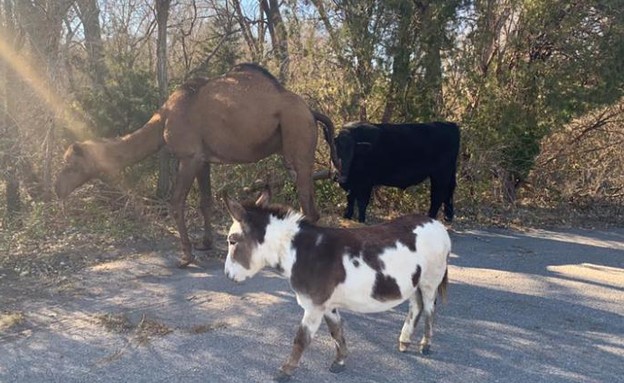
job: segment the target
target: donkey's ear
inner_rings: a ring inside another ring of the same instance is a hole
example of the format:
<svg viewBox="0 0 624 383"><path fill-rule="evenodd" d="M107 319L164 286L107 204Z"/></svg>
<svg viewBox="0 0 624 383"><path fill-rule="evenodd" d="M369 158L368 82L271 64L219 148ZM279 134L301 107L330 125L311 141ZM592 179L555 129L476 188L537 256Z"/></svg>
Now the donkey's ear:
<svg viewBox="0 0 624 383"><path fill-rule="evenodd" d="M255 202L256 206L265 207L269 205L271 197L271 193L270 189L268 185L266 185L264 189L258 198Z"/></svg>
<svg viewBox="0 0 624 383"><path fill-rule="evenodd" d="M225 199L226 206L230 215L232 219L239 222L242 221L245 216L246 212L243 206L238 202L226 196Z"/></svg>

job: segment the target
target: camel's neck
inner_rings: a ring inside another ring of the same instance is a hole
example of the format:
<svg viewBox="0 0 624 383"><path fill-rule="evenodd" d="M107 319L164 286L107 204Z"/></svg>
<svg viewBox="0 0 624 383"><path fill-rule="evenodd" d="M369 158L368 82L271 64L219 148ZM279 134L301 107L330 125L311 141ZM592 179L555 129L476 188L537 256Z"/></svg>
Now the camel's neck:
<svg viewBox="0 0 624 383"><path fill-rule="evenodd" d="M113 161L113 166L118 170L138 162L155 152L164 144L163 132L164 128L164 123L163 118L158 111L152 117L144 126L134 132L115 140L108 142L106 146L107 157Z"/></svg>

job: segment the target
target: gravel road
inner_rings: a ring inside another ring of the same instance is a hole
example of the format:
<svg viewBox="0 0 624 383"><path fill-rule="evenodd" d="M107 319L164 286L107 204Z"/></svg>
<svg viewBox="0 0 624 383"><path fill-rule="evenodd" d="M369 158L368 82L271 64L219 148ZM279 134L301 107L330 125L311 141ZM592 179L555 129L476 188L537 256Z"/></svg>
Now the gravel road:
<svg viewBox="0 0 624 383"><path fill-rule="evenodd" d="M304 356L292 382L606 382L624 382L624 228L606 231L474 230L452 233L454 256L451 260L448 303L438 305L431 355L424 357L413 351L402 354L397 351L397 340L407 308L404 304L389 312L365 315L343 312L349 355L346 371L335 375L328 371L335 350L325 324ZM27 297L18 304L24 322L0 334L0 382L268 382L286 357L302 314L286 281L269 270L242 284L234 284L224 277L220 260L205 261L204 266L181 270L170 267L178 253L170 250L133 254L85 270L60 283L43 287L40 296Z"/></svg>

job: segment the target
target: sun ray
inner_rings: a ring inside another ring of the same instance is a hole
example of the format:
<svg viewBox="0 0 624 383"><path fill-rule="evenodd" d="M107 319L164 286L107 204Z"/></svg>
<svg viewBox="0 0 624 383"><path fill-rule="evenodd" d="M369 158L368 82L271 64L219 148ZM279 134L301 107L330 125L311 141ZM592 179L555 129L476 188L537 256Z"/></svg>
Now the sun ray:
<svg viewBox="0 0 624 383"><path fill-rule="evenodd" d="M83 120L66 102L66 97L58 94L53 88L49 86L49 80L33 67L30 61L24 58L21 54L17 52L0 36L0 60L3 60L35 93L46 105L49 110L54 114L55 118L61 122L65 128L69 129L78 139L86 138L88 131L86 124Z"/></svg>

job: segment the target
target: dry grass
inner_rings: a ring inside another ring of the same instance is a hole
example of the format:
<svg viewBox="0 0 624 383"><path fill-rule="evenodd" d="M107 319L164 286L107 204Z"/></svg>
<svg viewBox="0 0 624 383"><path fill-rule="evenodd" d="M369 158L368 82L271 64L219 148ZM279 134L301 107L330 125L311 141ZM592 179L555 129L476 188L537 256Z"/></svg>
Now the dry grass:
<svg viewBox="0 0 624 383"><path fill-rule="evenodd" d="M5 331L11 328L20 324L25 320L24 316L22 312L7 312L5 313L0 313L0 331Z"/></svg>
<svg viewBox="0 0 624 383"><path fill-rule="evenodd" d="M210 332L226 328L228 326L227 323L223 322L214 322L216 323L202 324L193 326L188 330L192 334L201 334Z"/></svg>
<svg viewBox="0 0 624 383"><path fill-rule="evenodd" d="M113 314L109 313L96 316L96 321L98 323L109 331L121 334L131 334L133 340L135 340L141 346L147 345L154 337L163 337L174 331L170 327L156 320L149 318L143 313L139 322L135 324L126 314Z"/></svg>

